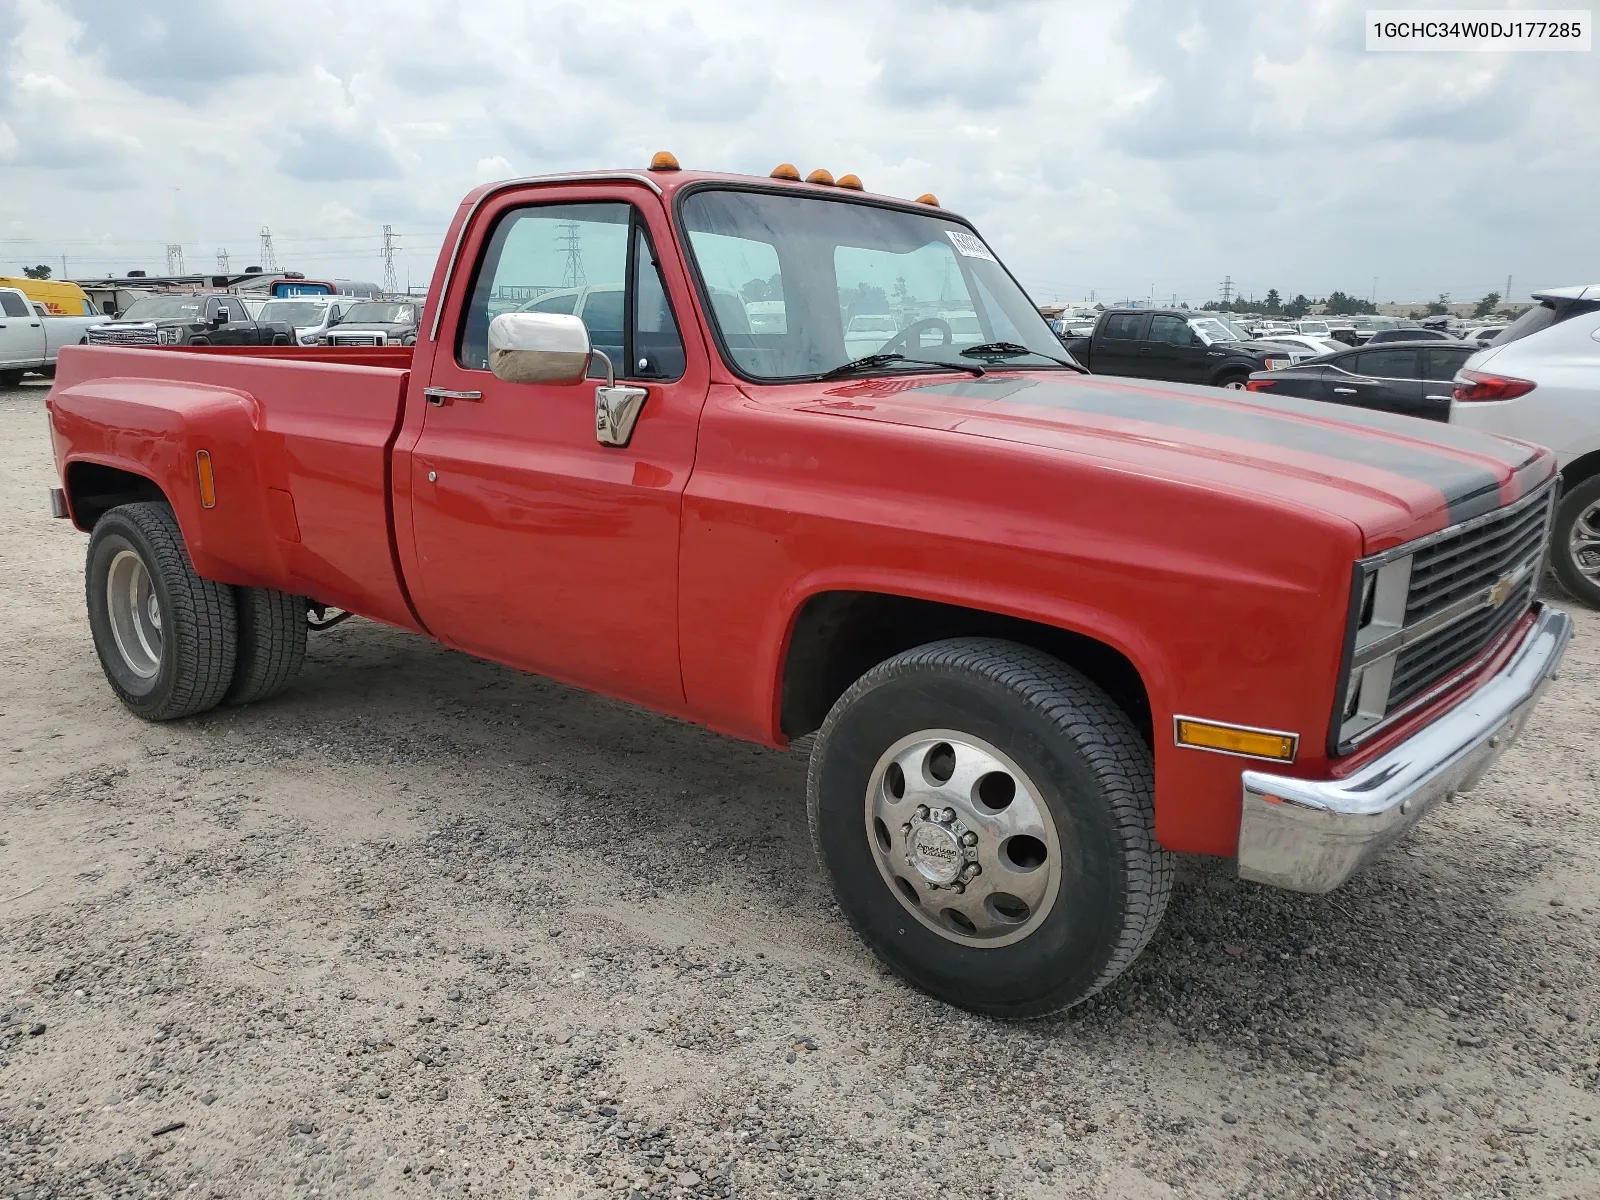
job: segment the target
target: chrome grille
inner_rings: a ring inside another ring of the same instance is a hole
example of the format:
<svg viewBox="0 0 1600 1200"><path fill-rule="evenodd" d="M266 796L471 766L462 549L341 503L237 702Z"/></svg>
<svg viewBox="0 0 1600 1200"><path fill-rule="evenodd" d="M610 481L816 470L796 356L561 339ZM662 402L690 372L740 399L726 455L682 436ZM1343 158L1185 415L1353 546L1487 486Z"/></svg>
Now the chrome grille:
<svg viewBox="0 0 1600 1200"><path fill-rule="evenodd" d="M384 335L376 333L358 334L353 333L349 334L331 333L329 342L334 345L347 346L376 346L385 344Z"/></svg>
<svg viewBox="0 0 1600 1200"><path fill-rule="evenodd" d="M1357 608L1349 673L1341 689L1341 706L1332 749L1342 753L1432 697L1458 672L1488 652L1533 604L1542 571L1556 492L1553 480L1534 493L1506 507L1368 559L1357 564Z"/></svg>
<svg viewBox="0 0 1600 1200"><path fill-rule="evenodd" d="M90 327L85 334L90 345L158 345L158 331L153 328L121 327L99 328Z"/></svg>

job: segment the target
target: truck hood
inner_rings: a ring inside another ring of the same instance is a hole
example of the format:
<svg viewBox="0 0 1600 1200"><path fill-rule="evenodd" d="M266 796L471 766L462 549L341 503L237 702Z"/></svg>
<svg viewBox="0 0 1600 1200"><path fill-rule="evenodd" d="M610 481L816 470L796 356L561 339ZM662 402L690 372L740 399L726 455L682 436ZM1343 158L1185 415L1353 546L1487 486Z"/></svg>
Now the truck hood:
<svg viewBox="0 0 1600 1200"><path fill-rule="evenodd" d="M1259 497L1347 519L1361 530L1368 554L1494 510L1539 486L1555 472L1555 457L1540 447L1446 424L1288 397L1093 375L992 372L985 377L954 381L947 376L878 378L821 386L798 404L803 411L998 439L1102 461L1106 466Z"/></svg>

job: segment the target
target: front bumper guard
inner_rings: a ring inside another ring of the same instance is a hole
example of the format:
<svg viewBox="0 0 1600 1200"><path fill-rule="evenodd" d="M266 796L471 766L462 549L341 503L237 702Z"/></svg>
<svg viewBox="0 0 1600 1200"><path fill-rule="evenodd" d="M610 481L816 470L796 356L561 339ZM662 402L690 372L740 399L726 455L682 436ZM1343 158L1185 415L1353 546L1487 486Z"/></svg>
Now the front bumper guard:
<svg viewBox="0 0 1600 1200"><path fill-rule="evenodd" d="M1472 787L1512 742L1548 683L1557 676L1562 655L1571 636L1572 620L1566 613L1540 605L1534 623L1507 664L1464 701L1397 746L1344 779L1304 779L1245 770L1238 859L1239 877L1300 892L1323 893L1333 890L1370 859L1410 830L1436 804Z"/></svg>

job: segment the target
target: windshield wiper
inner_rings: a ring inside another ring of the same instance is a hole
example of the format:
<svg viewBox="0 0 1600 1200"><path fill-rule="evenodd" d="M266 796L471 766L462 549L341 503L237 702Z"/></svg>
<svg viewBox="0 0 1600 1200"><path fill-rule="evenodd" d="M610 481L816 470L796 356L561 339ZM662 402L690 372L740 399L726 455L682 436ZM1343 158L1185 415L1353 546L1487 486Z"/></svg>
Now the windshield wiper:
<svg viewBox="0 0 1600 1200"><path fill-rule="evenodd" d="M975 364L946 362L908 357L897 352L870 354L835 367L817 376L818 380L829 380L896 363L916 364L936 367L948 370L965 371L976 376L986 375L985 369Z"/></svg>
<svg viewBox="0 0 1600 1200"><path fill-rule="evenodd" d="M1017 343L1005 340L974 345L959 351L964 356L1005 358L1026 354L1031 354L1065 366L1077 366L1072 360L1058 358L1032 349Z"/></svg>

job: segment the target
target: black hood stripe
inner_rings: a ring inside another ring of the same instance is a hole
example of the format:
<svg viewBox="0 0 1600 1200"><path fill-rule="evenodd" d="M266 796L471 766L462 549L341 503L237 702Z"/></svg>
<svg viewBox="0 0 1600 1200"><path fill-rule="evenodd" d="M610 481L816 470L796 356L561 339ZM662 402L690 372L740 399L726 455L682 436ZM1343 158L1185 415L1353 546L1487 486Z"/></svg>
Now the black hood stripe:
<svg viewBox="0 0 1600 1200"><path fill-rule="evenodd" d="M1537 450L1464 430L1439 426L1448 436L1436 437L1431 427L1419 432L1416 419L1301 400L1274 397L1271 407L1202 393L1199 389L1165 392L1131 384L1049 380L1014 376L927 385L917 390L954 396L971 401L1004 401L1139 421L1236 439L1390 472L1437 490L1446 502L1451 525L1502 506L1500 476L1481 462L1469 461L1463 454L1500 461L1513 470L1538 457ZM1364 429L1389 436L1370 436Z"/></svg>

